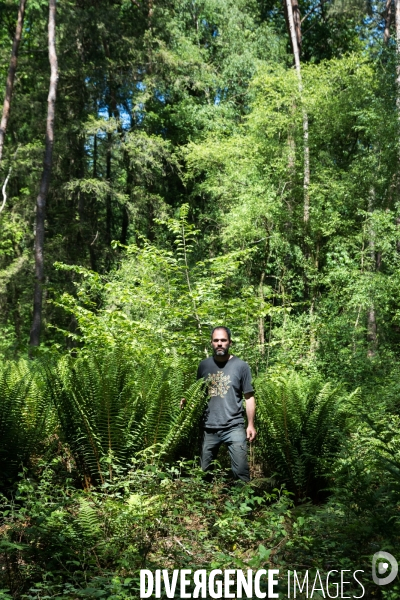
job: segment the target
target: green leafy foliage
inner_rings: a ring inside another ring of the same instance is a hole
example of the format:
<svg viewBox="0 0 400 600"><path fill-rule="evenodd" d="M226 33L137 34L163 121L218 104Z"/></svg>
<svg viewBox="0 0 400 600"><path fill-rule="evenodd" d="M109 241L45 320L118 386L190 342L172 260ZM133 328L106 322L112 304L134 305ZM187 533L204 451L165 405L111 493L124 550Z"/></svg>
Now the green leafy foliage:
<svg viewBox="0 0 400 600"><path fill-rule="evenodd" d="M319 493L329 485L329 475L332 464L345 440L346 428L346 419L345 400L341 395L339 389L328 383L324 384L317 378L305 378L293 372L286 372L277 376L259 378L257 387L259 432L260 438L259 456L271 474L276 473L281 482L285 482L289 490L293 492L296 500L301 501L309 497L317 499Z"/></svg>
<svg viewBox="0 0 400 600"><path fill-rule="evenodd" d="M173 236L173 250L162 249L144 239L141 245L127 246L125 257L117 271L107 277L80 267L58 264L60 271L77 273L79 279L76 283L76 297L65 293L55 303L71 315L79 327L79 333L63 332L69 337L92 348L99 349L105 346L114 346L124 340L123 345L139 354L145 353L150 357L161 348L168 354L176 353L187 358L193 365L208 350L211 330L218 323L229 322L233 331L237 350L246 356L258 356L258 348L252 348L250 343L257 325L257 318L268 313L272 307L268 298L259 298L254 296L252 287L246 286L243 271L251 258L251 250L234 251L205 260L193 261L200 232L188 221L188 205L182 205L176 218L162 222ZM249 314L244 320L244 310ZM278 312L280 307L275 307L274 312Z"/></svg>
<svg viewBox="0 0 400 600"><path fill-rule="evenodd" d="M286 569L312 572L317 568L323 572L337 566L349 570L363 569L369 574L372 554L383 543L380 527L367 522L367 513L357 513L346 500L338 497L325 505L314 507L306 503L294 508L289 494L283 489L266 490L255 486L228 486L222 472L217 470L213 485L204 480L198 468L181 461L171 467L151 465L140 468L136 463L131 471L98 488L84 492L76 490L68 480L59 479L59 458L48 464L39 466L40 480L21 480L12 501L2 497L0 509L3 526L0 532L0 551L6 567L0 571L0 581L10 598L39 599L49 595L69 599L85 597L133 598L139 593L139 569L228 569L245 569L277 568L280 572L279 593L286 594ZM385 548L391 551L399 533L398 524L393 522L390 535L385 538ZM360 575L367 592L373 596L380 590L365 576ZM387 598L393 598L397 588L395 583L386 590Z"/></svg>
<svg viewBox="0 0 400 600"><path fill-rule="evenodd" d="M42 467L40 481L21 480L14 501L2 500L0 507L6 528L0 532L0 552L7 560L7 569L0 571L0 580L11 592L11 597L36 598L51 595L68 599L86 597L131 598L138 594L139 568L207 568L254 568L267 565L271 553L265 550L283 541L287 535L286 526L291 517L291 502L287 495L276 490L272 495L259 490L243 487L228 489L222 472L217 470L213 486L204 480L200 470L186 461L169 468L150 465L140 468L136 463L130 472L95 490L80 492L74 489L68 481L61 482L57 477L57 459L50 465ZM28 527L25 514L30 514ZM28 565L36 565L33 572Z"/></svg>
<svg viewBox="0 0 400 600"><path fill-rule="evenodd" d="M1 168L2 183L10 172L0 222L0 481L3 494L0 534L0 598L129 598L137 596L138 567L258 568L272 566L329 570L333 565L370 570L370 556L380 548L395 552L399 545L399 333L399 153L397 69L398 57L394 37L382 45L385 3L298 0L302 26L302 94L294 71L284 10L276 0L174 0L163 2L71 0L57 3L57 46L60 71L52 178L46 207L44 304L42 346L25 361L32 312L34 209L42 161L49 70L47 51L47 1L29 0ZM209 330L220 323L233 329L233 352L250 363L257 380L258 438L252 452L252 470L260 476L251 485L236 489L218 475L211 486L181 457L195 457L199 446L199 423L206 398L201 383L194 380L196 365L209 351ZM18 1L8 0L0 4L0 75L6 80ZM308 117L310 220L304 221L304 110ZM398 598L397 582L383 591L367 586L370 597Z"/></svg>
<svg viewBox="0 0 400 600"><path fill-rule="evenodd" d="M58 415L60 437L67 443L78 466L80 474L89 486L91 479L104 482L104 477L113 478L112 463L125 467L138 452L146 450L155 457L172 458L177 447L188 444L198 425L205 399L201 382L193 382L184 360L175 356L169 358L161 355L141 363L119 348L107 352L89 353L76 359L68 358L61 359L54 368L47 366L47 389ZM181 397L187 398L187 407L184 412L180 410Z"/></svg>
<svg viewBox="0 0 400 600"><path fill-rule="evenodd" d="M40 450L42 443L54 426L54 416L47 398L45 382L36 366L22 360L18 362L5 362L0 367L0 484L3 486L12 482L16 477L23 464L27 464Z"/></svg>

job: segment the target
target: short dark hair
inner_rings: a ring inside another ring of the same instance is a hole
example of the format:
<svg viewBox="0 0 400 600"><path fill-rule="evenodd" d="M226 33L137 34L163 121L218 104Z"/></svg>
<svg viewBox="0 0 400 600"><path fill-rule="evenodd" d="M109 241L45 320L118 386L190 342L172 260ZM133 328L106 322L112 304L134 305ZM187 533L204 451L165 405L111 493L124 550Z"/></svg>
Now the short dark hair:
<svg viewBox="0 0 400 600"><path fill-rule="evenodd" d="M211 333L211 339L213 338L213 334L216 330L220 329L225 330L226 333L228 337L229 341L231 341L231 332L229 328L225 326L218 326L214 327Z"/></svg>

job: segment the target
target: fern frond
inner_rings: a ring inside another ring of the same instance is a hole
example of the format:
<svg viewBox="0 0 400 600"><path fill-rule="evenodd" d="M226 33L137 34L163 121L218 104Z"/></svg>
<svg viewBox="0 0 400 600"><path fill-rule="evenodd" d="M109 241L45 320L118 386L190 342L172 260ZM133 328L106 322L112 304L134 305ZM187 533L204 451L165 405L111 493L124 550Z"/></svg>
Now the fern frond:
<svg viewBox="0 0 400 600"><path fill-rule="evenodd" d="M257 403L259 438L259 455L267 470L271 472L276 472L298 499L318 493L318 488L325 486L322 482L327 467L339 450L345 428L346 418L338 392L330 383L323 384L317 379L307 379L295 373L289 373L272 381L262 378L257 384Z"/></svg>
<svg viewBox="0 0 400 600"><path fill-rule="evenodd" d="M17 362L11 361L4 363L0 366L0 467L1 479L15 478L22 464L27 464L29 460L37 451L40 445L55 426L54 416L41 371L36 365L23 360Z"/></svg>
<svg viewBox="0 0 400 600"><path fill-rule="evenodd" d="M180 443L190 435L191 428L195 427L200 415L202 396L199 392L200 384L187 385L193 375L187 372L186 362L174 354L168 357L164 355L142 364L132 360L118 347L110 351L94 355L88 352L77 359L65 358L60 360L55 370L48 373L48 387L59 417L61 434L69 446L83 477L103 481L104 475L102 468L104 458L112 455L114 463L126 467L133 455L147 448L162 449L163 456L171 456ZM180 399L184 396L188 398L188 407L183 414L180 410ZM112 477L112 467L109 460L109 476Z"/></svg>

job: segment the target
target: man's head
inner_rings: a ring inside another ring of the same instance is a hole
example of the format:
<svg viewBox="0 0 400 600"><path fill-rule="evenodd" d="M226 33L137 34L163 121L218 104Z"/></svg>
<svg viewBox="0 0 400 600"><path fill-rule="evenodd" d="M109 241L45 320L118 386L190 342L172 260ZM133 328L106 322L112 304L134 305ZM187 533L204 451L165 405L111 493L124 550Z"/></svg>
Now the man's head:
<svg viewBox="0 0 400 600"><path fill-rule="evenodd" d="M232 343L231 338L231 333L228 327L222 326L218 326L213 329L211 336L211 345L213 349L214 356L226 360L229 355L229 350Z"/></svg>

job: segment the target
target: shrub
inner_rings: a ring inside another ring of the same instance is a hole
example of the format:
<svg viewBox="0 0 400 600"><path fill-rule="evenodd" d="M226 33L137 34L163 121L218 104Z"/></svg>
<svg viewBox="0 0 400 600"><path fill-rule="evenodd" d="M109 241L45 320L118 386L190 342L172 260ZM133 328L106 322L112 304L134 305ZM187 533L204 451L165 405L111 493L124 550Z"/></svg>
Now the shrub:
<svg viewBox="0 0 400 600"><path fill-rule="evenodd" d="M257 383L257 407L259 435L258 452L265 469L270 474L276 474L281 482L285 483L290 491L294 493L297 502L309 497L316 500L328 483L326 474L329 466L340 449L346 429L346 415L339 390L328 383L324 384L317 378L307 378L292 371L273 378L261 377Z"/></svg>
<svg viewBox="0 0 400 600"><path fill-rule="evenodd" d="M4 485L6 481L15 480L22 464L27 464L32 457L38 453L41 444L54 425L54 417L47 393L45 382L37 366L21 359L17 362L12 361L3 363L0 367L0 482Z"/></svg>
<svg viewBox="0 0 400 600"><path fill-rule="evenodd" d="M62 358L54 368L47 366L47 385L58 415L60 435L70 448L79 470L87 485L92 481L104 481L104 458L109 465L107 469L109 478L113 477L111 462L125 467L137 452L146 450L153 460L171 458L178 447L194 439L198 421L202 412L205 400L201 382L193 381L182 358L161 356L141 363L132 359L118 347L101 353L92 352L76 359L69 357ZM180 411L180 399L184 396L187 400L187 406L184 411Z"/></svg>

